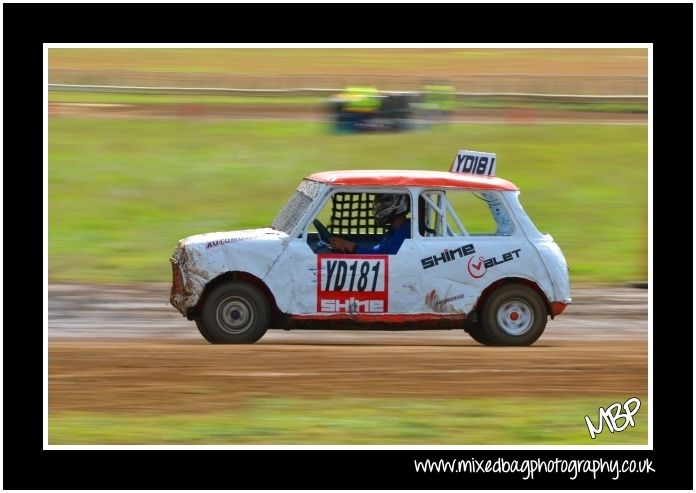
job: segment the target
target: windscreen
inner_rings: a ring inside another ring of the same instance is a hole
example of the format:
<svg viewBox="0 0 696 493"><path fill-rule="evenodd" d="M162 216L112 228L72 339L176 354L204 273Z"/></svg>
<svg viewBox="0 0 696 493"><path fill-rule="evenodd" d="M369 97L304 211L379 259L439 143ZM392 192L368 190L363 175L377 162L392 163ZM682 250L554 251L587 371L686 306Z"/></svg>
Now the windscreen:
<svg viewBox="0 0 696 493"><path fill-rule="evenodd" d="M290 234L321 191L325 185L322 183L305 179L300 184L294 192L290 199L274 219L272 224L272 228Z"/></svg>

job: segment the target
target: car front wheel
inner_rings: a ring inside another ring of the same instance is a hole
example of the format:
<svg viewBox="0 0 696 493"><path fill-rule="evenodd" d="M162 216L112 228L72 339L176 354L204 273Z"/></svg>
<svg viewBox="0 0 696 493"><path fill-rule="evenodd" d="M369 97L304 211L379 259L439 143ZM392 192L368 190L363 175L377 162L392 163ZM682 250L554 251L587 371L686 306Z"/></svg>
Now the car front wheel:
<svg viewBox="0 0 696 493"><path fill-rule="evenodd" d="M254 285L241 281L230 281L214 288L205 301L200 318L197 323L200 332L209 342L225 344L250 344L256 342L264 335L268 328L270 317L270 308L267 299Z"/></svg>
<svg viewBox="0 0 696 493"><path fill-rule="evenodd" d="M547 322L547 311L544 303L538 293L528 286L517 284L510 284L497 289L484 303L480 319L481 326L486 343L494 345L511 346L525 346L533 344L542 334Z"/></svg>

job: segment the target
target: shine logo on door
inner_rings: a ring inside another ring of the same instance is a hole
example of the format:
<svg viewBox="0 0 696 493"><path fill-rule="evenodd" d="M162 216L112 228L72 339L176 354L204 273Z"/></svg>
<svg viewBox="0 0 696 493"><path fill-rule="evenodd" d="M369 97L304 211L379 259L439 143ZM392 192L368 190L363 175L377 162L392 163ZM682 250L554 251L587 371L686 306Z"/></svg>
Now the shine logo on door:
<svg viewBox="0 0 696 493"><path fill-rule="evenodd" d="M347 255L319 254L317 258L318 265L317 290L317 311L321 313L346 313L350 314L371 313L384 313L388 311L388 255Z"/></svg>

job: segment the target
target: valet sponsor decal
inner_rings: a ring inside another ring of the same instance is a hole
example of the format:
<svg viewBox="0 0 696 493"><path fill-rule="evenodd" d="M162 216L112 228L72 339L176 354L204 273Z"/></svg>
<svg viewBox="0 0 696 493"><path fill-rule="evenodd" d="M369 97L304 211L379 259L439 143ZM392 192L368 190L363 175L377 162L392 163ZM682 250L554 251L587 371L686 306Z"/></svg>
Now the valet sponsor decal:
<svg viewBox="0 0 696 493"><path fill-rule="evenodd" d="M477 279L483 277L486 273L488 269L507 262L512 261L520 257L520 253L521 249L517 249L498 256L492 257L487 259L481 256L470 258L468 262L468 269L469 273L472 277Z"/></svg>
<svg viewBox="0 0 696 493"><path fill-rule="evenodd" d="M373 313L384 313L388 311L388 255L349 255L321 254L317 256L318 265L317 286L317 311L321 313L346 313L350 314Z"/></svg>

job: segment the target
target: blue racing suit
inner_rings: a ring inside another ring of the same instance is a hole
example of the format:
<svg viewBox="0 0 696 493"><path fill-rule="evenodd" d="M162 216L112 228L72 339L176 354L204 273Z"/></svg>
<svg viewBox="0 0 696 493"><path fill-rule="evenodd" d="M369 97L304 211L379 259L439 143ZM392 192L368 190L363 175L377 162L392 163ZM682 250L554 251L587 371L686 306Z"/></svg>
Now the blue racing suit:
<svg viewBox="0 0 696 493"><path fill-rule="evenodd" d="M410 219L406 219L398 228L389 230L378 244L368 247L357 245L355 249L354 253L359 254L396 254L405 239L410 237L411 227L411 223Z"/></svg>

